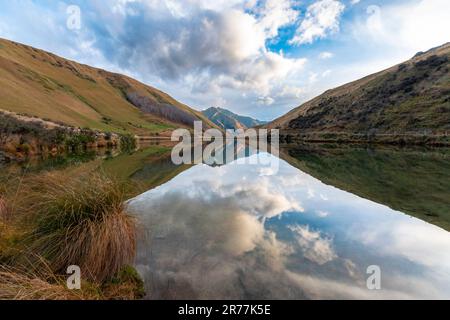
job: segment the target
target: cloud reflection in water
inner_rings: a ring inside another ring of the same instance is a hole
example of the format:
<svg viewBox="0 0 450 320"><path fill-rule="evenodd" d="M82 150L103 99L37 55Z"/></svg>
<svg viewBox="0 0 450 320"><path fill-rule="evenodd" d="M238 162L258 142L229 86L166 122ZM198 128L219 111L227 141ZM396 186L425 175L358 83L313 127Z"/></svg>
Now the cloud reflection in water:
<svg viewBox="0 0 450 320"><path fill-rule="evenodd" d="M137 266L144 278L149 298L154 299L311 299L450 298L450 234L442 229L325 184L280 160L280 171L270 175L266 168L256 165L239 165L232 163L221 167L195 166L164 185L140 195L130 202L130 209L139 216L144 233L138 247ZM371 291L366 288L366 268L374 264L380 266L382 271L382 290Z"/></svg>

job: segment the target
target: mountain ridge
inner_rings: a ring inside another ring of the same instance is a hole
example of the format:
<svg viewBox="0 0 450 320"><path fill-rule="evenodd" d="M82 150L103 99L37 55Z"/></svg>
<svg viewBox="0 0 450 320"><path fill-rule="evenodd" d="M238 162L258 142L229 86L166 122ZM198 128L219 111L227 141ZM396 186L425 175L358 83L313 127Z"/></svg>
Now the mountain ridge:
<svg viewBox="0 0 450 320"><path fill-rule="evenodd" d="M388 142L391 135L393 140L401 136L448 136L450 129L450 42L440 46L417 54L411 59L395 66L327 91L269 123L266 127L279 129L292 139L325 141L330 140L368 140L373 139ZM446 137L446 143L450 142Z"/></svg>
<svg viewBox="0 0 450 320"><path fill-rule="evenodd" d="M130 77L66 59L46 51L5 39L0 38L0 106L3 110L63 123L70 126L85 127L97 130L112 132L124 132L147 136L167 131L179 127L192 127L193 121L202 121L205 128L217 127L199 112L193 109L160 90L140 82Z"/></svg>
<svg viewBox="0 0 450 320"><path fill-rule="evenodd" d="M223 129L246 129L261 125L268 123L267 122L258 120L248 116L244 116L234 113L229 110L223 108L217 107L211 107L201 112L207 117L207 118L217 125Z"/></svg>

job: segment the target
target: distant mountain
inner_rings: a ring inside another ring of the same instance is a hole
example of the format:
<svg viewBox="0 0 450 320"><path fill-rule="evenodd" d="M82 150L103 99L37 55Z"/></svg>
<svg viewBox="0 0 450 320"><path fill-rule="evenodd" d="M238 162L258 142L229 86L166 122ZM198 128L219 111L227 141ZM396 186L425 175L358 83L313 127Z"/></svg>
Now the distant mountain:
<svg viewBox="0 0 450 320"><path fill-rule="evenodd" d="M284 134L292 139L329 141L330 140L374 140L382 142L400 141L427 142L431 136L434 142L450 143L450 42L442 46L415 55L412 59L401 64L359 80L328 91L267 125L270 128L279 128Z"/></svg>
<svg viewBox="0 0 450 320"><path fill-rule="evenodd" d="M20 114L37 117L72 126L120 133L125 132L141 135L146 135L165 131L179 127L192 127L194 121L199 120L205 123L204 127L216 127L210 121L199 112L177 101L165 93L159 90L139 82L129 77L84 65L62 58L50 53L11 41L0 39L0 109L14 112Z"/></svg>
<svg viewBox="0 0 450 320"><path fill-rule="evenodd" d="M250 117L242 116L236 114L226 109L212 107L208 109L201 112L211 121L218 126L223 129L245 129L250 128L261 125L266 124L266 122L254 119Z"/></svg>

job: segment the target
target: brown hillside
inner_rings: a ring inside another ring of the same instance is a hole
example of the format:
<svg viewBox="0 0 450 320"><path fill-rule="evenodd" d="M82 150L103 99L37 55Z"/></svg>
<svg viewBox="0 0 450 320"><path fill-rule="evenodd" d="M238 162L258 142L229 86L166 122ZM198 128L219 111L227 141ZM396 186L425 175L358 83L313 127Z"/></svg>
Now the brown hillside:
<svg viewBox="0 0 450 320"><path fill-rule="evenodd" d="M342 86L328 91L269 124L268 128L279 128L292 135L309 133L319 135L346 134L355 135L427 135L434 136L447 135L450 131L450 43L424 53L420 53L410 60L388 69Z"/></svg>
<svg viewBox="0 0 450 320"><path fill-rule="evenodd" d="M41 50L0 38L0 109L63 123L68 125L115 132L129 132L142 135L152 134L177 127L191 127L193 121L200 120L204 122L206 127L215 126L208 120L202 114L179 102L163 92L152 87L143 84L129 77L80 64Z"/></svg>

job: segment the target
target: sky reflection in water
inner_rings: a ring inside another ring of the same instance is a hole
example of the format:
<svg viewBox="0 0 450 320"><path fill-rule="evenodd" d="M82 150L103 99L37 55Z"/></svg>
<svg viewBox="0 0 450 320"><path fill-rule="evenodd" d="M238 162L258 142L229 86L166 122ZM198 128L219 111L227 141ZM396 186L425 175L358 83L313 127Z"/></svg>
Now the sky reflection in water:
<svg viewBox="0 0 450 320"><path fill-rule="evenodd" d="M281 160L279 170L276 174L266 166L231 163L222 167L196 166L184 172L166 184L142 194L130 202L130 209L139 216L143 231L138 246L137 266L145 281L149 299L309 299L450 298L450 234L446 231L417 219L325 184ZM368 290L366 286L366 270L369 265L379 265L382 271L381 290ZM260 156L273 157L266 154Z"/></svg>

